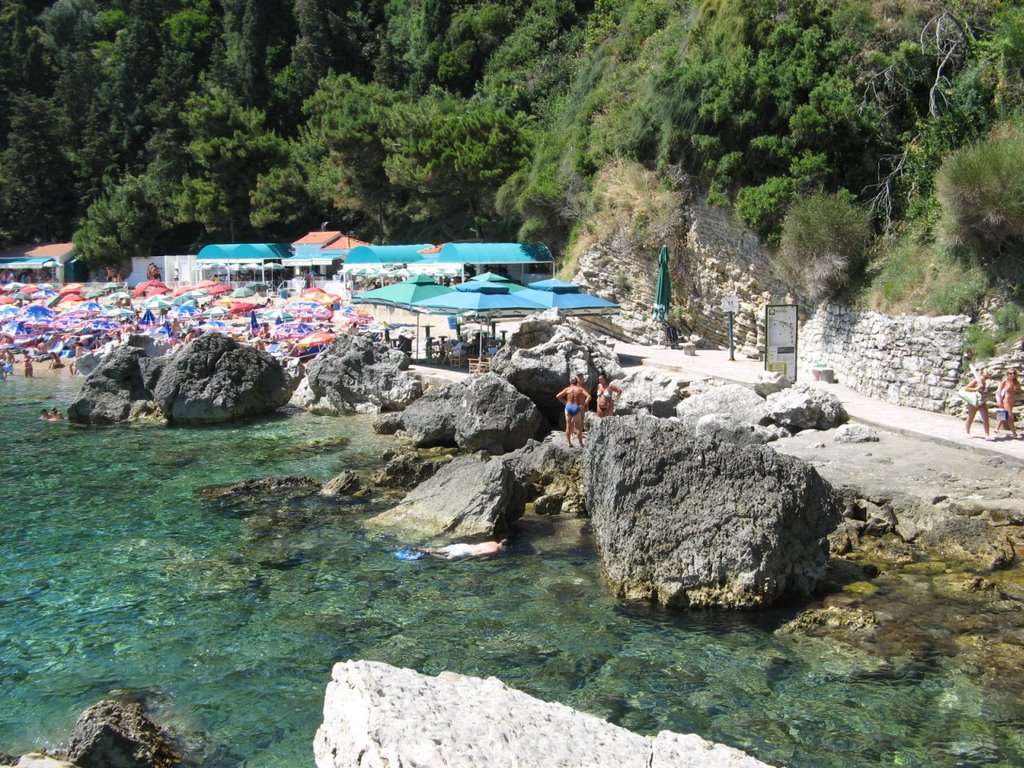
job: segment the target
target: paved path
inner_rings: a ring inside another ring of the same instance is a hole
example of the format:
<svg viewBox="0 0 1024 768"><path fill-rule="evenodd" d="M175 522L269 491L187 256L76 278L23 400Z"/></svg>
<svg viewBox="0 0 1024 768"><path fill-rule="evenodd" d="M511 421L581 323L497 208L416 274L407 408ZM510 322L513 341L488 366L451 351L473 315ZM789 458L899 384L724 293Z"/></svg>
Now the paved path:
<svg viewBox="0 0 1024 768"><path fill-rule="evenodd" d="M967 450L977 450L990 452L1024 461L1024 440L1013 440L1007 436L993 441L985 441L981 424L977 420L972 428L972 437L966 436L963 420L955 417L897 405L866 397L841 384L830 384L808 380L807 383L833 393L840 399L853 421ZM744 384L752 384L763 370L763 362L743 359L729 360L727 350L699 350L695 356L687 355L681 351L660 347L649 347L617 342L614 348L625 368L638 363L660 367L695 377L709 377ZM994 431L994 417L990 425Z"/></svg>

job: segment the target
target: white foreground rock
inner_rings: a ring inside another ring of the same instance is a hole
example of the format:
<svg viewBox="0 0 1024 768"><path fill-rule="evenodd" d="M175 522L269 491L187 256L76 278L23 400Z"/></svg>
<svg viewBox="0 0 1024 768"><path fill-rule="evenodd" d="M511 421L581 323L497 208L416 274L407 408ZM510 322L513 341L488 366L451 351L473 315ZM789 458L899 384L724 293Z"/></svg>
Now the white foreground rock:
<svg viewBox="0 0 1024 768"><path fill-rule="evenodd" d="M323 723L315 736L314 749L317 768L575 768L768 768L765 764L736 749L708 742L695 735L682 735L664 731L652 740L560 704L546 703L507 687L495 678L481 679L445 672L434 678L377 662L351 661L336 664L326 693Z"/></svg>

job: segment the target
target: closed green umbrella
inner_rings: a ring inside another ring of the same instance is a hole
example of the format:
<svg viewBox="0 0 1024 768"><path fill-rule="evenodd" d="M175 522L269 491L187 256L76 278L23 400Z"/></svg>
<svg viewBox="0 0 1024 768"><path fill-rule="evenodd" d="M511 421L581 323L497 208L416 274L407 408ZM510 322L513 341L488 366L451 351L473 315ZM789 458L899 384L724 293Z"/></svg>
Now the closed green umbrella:
<svg viewBox="0 0 1024 768"><path fill-rule="evenodd" d="M669 310L671 303L671 285L668 264L668 246L663 246L660 253L657 283L652 314L654 318L660 322L667 322Z"/></svg>

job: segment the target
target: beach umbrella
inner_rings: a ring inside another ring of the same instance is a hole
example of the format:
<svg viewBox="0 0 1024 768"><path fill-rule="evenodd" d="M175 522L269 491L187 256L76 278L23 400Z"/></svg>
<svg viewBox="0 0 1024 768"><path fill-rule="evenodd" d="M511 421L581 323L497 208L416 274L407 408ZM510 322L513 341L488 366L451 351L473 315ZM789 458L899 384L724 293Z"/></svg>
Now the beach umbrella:
<svg viewBox="0 0 1024 768"><path fill-rule="evenodd" d="M8 304L0 307L0 319L9 319L17 315L20 311L18 307ZM1 300L0 304L4 304Z"/></svg>
<svg viewBox="0 0 1024 768"><path fill-rule="evenodd" d="M203 289L207 295L218 295L222 293L229 292L232 290L230 285L226 283L216 283L209 286L203 286Z"/></svg>
<svg viewBox="0 0 1024 768"><path fill-rule="evenodd" d="M172 301L161 296L157 295L146 300L143 305L145 308L159 310L169 309L176 306Z"/></svg>
<svg viewBox="0 0 1024 768"><path fill-rule="evenodd" d="M287 309L274 309L262 314L263 320L270 320L279 322L286 321L291 321L296 318Z"/></svg>
<svg viewBox="0 0 1024 768"><path fill-rule="evenodd" d="M101 288L107 291L112 291L117 290L124 287L124 283L110 282L106 282Z"/></svg>
<svg viewBox="0 0 1024 768"><path fill-rule="evenodd" d="M26 284L16 281L12 281L4 286L4 291L8 293L15 292L21 289Z"/></svg>
<svg viewBox="0 0 1024 768"><path fill-rule="evenodd" d="M468 282L460 285L452 292L418 302L412 306L416 309L430 312L465 313L477 318L488 319L516 316L545 308L541 305L522 296L522 292L511 293L508 287L502 284L486 282ZM483 348L483 334L480 334L480 355Z"/></svg>
<svg viewBox="0 0 1024 768"><path fill-rule="evenodd" d="M248 282L244 287L253 289L258 292L267 290L271 287L269 285L263 282Z"/></svg>
<svg viewBox="0 0 1024 768"><path fill-rule="evenodd" d="M143 326L150 325L148 326L156 325L156 319L151 309L147 308L145 312L141 318L139 322L139 326Z"/></svg>
<svg viewBox="0 0 1024 768"><path fill-rule="evenodd" d="M224 317L230 314L230 311L226 308L222 306L215 306L204 311L204 316L208 318Z"/></svg>
<svg viewBox="0 0 1024 768"><path fill-rule="evenodd" d="M147 288L144 295L148 298L151 297L170 293L170 289L166 286L151 286Z"/></svg>
<svg viewBox="0 0 1024 768"><path fill-rule="evenodd" d="M136 315L134 311L123 307L112 307L102 312L102 317L115 318L132 318Z"/></svg>
<svg viewBox="0 0 1024 768"><path fill-rule="evenodd" d="M671 304L671 284L668 263L669 255L667 246L663 245L660 254L656 289L652 314L656 320L663 323L667 322L669 309Z"/></svg>
<svg viewBox="0 0 1024 768"><path fill-rule="evenodd" d="M102 297L106 295L106 291L99 289L94 290L86 292L84 295L86 299L94 299Z"/></svg>
<svg viewBox="0 0 1024 768"><path fill-rule="evenodd" d="M189 306L187 305L195 306L198 302L196 297L192 293L188 293L179 296L173 299L172 303L178 306Z"/></svg>
<svg viewBox="0 0 1024 768"><path fill-rule="evenodd" d="M96 301L87 301L77 305L74 310L77 312L92 314L97 314L103 311L104 307Z"/></svg>
<svg viewBox="0 0 1024 768"><path fill-rule="evenodd" d="M132 298L128 292L124 291L118 291L107 296L108 299L118 301L122 300L126 300Z"/></svg>
<svg viewBox="0 0 1024 768"><path fill-rule="evenodd" d="M244 286L231 291L230 296L234 298L248 298L254 296L257 291L253 288Z"/></svg>
<svg viewBox="0 0 1024 768"><path fill-rule="evenodd" d="M439 285L427 275L418 275L405 281L391 285L359 293L353 296L353 302L366 304L405 305L412 305L424 300L451 293L454 289Z"/></svg>
<svg viewBox="0 0 1024 768"><path fill-rule="evenodd" d="M31 295L21 291L19 291L12 294L12 298L18 301L27 301L31 299Z"/></svg>
<svg viewBox="0 0 1024 768"><path fill-rule="evenodd" d="M533 283L530 287L518 293L517 296L527 298L549 308L553 307L568 315L596 315L617 311L620 307L613 302L584 292L575 284L556 280ZM544 286L540 289L533 288L538 285Z"/></svg>
<svg viewBox="0 0 1024 768"><path fill-rule="evenodd" d="M255 311L250 311L249 316L249 321L250 329L253 335L256 335L259 331L259 322L256 315Z"/></svg>
<svg viewBox="0 0 1024 768"><path fill-rule="evenodd" d="M67 283L60 289L59 293L63 294L70 293L80 293L84 287L84 283Z"/></svg>
<svg viewBox="0 0 1024 768"><path fill-rule="evenodd" d="M147 280L137 285L132 292L134 297L139 297L146 293L152 289L158 289L162 288L166 291L170 290L162 281L156 280Z"/></svg>
<svg viewBox="0 0 1024 768"><path fill-rule="evenodd" d="M195 305L180 305L175 307L168 312L168 316L172 318L190 318L195 317L201 313Z"/></svg>

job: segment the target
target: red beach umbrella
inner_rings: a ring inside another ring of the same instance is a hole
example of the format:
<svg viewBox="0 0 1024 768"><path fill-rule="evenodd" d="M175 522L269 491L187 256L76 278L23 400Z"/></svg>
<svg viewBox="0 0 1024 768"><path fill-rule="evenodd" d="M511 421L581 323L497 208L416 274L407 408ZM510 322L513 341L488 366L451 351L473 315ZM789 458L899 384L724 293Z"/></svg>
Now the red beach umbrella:
<svg viewBox="0 0 1024 768"><path fill-rule="evenodd" d="M80 293L84 286L84 284L80 283L66 283L61 289L58 293L62 295L70 293Z"/></svg>
<svg viewBox="0 0 1024 768"><path fill-rule="evenodd" d="M161 287L165 289L165 291L170 289L161 281L157 280L149 280L138 284L133 291L133 297L140 297L150 289L154 287Z"/></svg>
<svg viewBox="0 0 1024 768"><path fill-rule="evenodd" d="M145 297L148 298L154 296L165 294L170 292L170 289L165 285L162 284L158 285L152 285L145 290Z"/></svg>
<svg viewBox="0 0 1024 768"><path fill-rule="evenodd" d="M204 285L204 289L208 295L217 295L225 292L229 292L232 290L231 286L225 283L214 283L208 287Z"/></svg>

